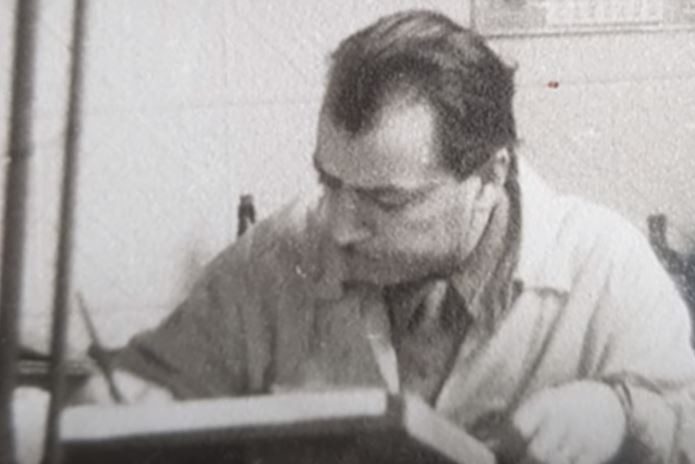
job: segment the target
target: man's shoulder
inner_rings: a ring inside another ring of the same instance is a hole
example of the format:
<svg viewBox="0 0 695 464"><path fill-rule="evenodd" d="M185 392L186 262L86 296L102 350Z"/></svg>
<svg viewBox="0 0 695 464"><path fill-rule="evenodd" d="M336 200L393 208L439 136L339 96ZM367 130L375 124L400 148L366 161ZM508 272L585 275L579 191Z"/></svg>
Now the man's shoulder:
<svg viewBox="0 0 695 464"><path fill-rule="evenodd" d="M615 210L580 196L558 192L546 184L542 178L525 165L521 185L522 213L522 242L520 264L523 275L545 279L550 282L561 282L564 289L571 287L571 283L588 271L598 279L600 275L607 276L617 269L625 268L627 262L638 262L651 269L656 262L645 236L637 227Z"/></svg>
<svg viewBox="0 0 695 464"><path fill-rule="evenodd" d="M614 275L615 273L624 274L630 266L638 266L648 273L659 272L658 264L644 233L626 218L610 207L573 195L567 195L558 197L558 202L564 210L563 220L558 232L558 248L566 251L565 259L569 261L572 272L571 280L575 280L588 272L596 277Z"/></svg>
<svg viewBox="0 0 695 464"><path fill-rule="evenodd" d="M307 259L313 248L311 234L316 233L315 214L318 198L314 193L297 196L250 228L246 233L219 253L206 270L207 279L244 273L257 280L272 275L281 275L288 272L292 272L297 263Z"/></svg>
<svg viewBox="0 0 695 464"><path fill-rule="evenodd" d="M573 195L566 195L561 197L560 201L565 205L566 211L565 221L563 229L568 235L572 235L595 247L599 247L605 251L629 248L646 245L646 237L636 226L625 217L614 209L602 204L594 202L585 198Z"/></svg>
<svg viewBox="0 0 695 464"><path fill-rule="evenodd" d="M529 233L540 237L544 243L555 241L562 244L578 246L582 244L612 246L630 246L643 241L644 235L638 228L616 210L582 196L561 192L550 186L523 157L520 161L520 180L522 204L522 221L532 221L524 229Z"/></svg>

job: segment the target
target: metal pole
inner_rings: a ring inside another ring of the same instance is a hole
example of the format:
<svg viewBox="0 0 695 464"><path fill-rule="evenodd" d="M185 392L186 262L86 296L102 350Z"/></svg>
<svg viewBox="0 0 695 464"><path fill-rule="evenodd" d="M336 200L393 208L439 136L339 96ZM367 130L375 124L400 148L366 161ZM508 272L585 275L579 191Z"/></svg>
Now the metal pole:
<svg viewBox="0 0 695 464"><path fill-rule="evenodd" d="M55 464L61 462L60 429L59 419L65 395L64 374L66 346L69 312L69 297L71 288L74 212L76 193L76 180L78 172L78 142L80 130L80 116L81 112L83 72L84 23L87 5L85 0L75 0L73 16L71 64L69 94L66 123L66 133L64 145L64 159L60 210L61 214L58 239L53 311L51 349L51 396L47 420L44 447L44 464Z"/></svg>
<svg viewBox="0 0 695 464"><path fill-rule="evenodd" d="M479 33L478 28L478 22L477 14L478 16L478 11L476 3L477 0L470 0L469 9L469 20L470 24L469 28L474 31Z"/></svg>
<svg viewBox="0 0 695 464"><path fill-rule="evenodd" d="M3 222L2 262L0 296L0 463L12 464L16 462L13 409L13 393L16 385L22 285L23 279L27 186L29 175L29 160L31 152L31 114L33 95L37 0L16 0L16 7L11 106L11 120L9 128L6 163L5 198Z"/></svg>

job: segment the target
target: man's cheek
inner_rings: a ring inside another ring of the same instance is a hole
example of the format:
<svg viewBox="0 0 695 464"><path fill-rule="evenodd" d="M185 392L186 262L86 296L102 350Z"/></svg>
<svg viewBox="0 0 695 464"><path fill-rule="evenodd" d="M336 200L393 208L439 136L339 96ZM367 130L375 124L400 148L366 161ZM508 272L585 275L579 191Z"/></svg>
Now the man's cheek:
<svg viewBox="0 0 695 464"><path fill-rule="evenodd" d="M407 248L423 242L426 238L434 235L438 235L438 225L436 221L432 220L428 217L420 217L410 218L405 216L403 212L403 216L387 221L380 222L378 229L376 229L375 237L379 237L394 247Z"/></svg>

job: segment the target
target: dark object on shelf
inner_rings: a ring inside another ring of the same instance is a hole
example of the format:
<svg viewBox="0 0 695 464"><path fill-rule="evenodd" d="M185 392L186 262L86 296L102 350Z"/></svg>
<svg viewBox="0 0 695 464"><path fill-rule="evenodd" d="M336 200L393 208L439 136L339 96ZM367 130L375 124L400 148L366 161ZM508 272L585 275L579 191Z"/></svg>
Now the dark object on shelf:
<svg viewBox="0 0 695 464"><path fill-rule="evenodd" d="M249 194L245 194L240 196L240 201L237 212L238 214L238 226L237 235L238 237L244 234L256 221L256 215L253 196Z"/></svg>
<svg viewBox="0 0 695 464"><path fill-rule="evenodd" d="M663 214L655 214L647 217L648 228L649 232L649 240L657 256L669 273L679 275L685 273L686 260L680 254L669 247L666 236L667 230L667 217Z"/></svg>

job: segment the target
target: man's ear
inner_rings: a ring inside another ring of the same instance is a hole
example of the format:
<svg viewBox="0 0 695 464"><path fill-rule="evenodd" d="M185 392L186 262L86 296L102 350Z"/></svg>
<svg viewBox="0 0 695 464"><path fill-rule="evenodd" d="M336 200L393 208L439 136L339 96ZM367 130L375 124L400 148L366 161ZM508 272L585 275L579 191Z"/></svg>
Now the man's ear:
<svg viewBox="0 0 695 464"><path fill-rule="evenodd" d="M506 147L500 149L490 157L490 158L481 169L481 176L484 184L492 183L500 187L504 186L508 178L511 160L508 149Z"/></svg>
<svg viewBox="0 0 695 464"><path fill-rule="evenodd" d="M508 178L511 159L507 148L502 148L492 155L488 161L480 168L479 175L481 183L477 198L477 208L485 210L489 209L497 203L504 190L504 186Z"/></svg>

